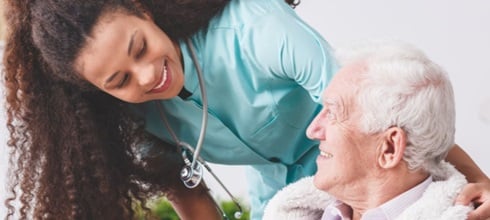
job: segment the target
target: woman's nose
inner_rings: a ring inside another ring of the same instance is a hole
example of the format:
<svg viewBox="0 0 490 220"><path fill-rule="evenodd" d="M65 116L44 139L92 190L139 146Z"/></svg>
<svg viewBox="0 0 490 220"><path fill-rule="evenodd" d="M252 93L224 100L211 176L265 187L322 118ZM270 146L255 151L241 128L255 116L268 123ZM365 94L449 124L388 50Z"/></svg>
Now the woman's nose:
<svg viewBox="0 0 490 220"><path fill-rule="evenodd" d="M152 89L150 87L154 86L156 82L156 74L154 65L150 63L145 63L143 64L136 64L133 68L133 72L139 86L147 87L148 90Z"/></svg>

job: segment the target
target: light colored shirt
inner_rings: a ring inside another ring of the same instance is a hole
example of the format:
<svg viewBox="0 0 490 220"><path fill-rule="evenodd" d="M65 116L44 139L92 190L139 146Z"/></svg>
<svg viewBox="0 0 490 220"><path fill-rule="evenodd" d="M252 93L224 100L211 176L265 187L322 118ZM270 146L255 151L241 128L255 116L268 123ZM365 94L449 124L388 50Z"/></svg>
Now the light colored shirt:
<svg viewBox="0 0 490 220"><path fill-rule="evenodd" d="M432 176L430 176L421 183L407 191L388 201L376 208L368 210L362 215L361 220L392 220L399 216L403 211L420 198L426 190L429 185L433 182ZM322 217L322 220L350 220L352 216L352 209L347 205L339 201L337 201L326 208Z"/></svg>

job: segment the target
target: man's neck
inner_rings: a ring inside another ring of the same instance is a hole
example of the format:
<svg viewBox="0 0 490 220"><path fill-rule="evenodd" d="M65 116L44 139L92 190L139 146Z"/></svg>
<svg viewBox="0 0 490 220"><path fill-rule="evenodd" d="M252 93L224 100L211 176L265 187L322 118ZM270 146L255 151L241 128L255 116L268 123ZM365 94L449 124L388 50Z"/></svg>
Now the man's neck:
<svg viewBox="0 0 490 220"><path fill-rule="evenodd" d="M376 208L416 186L426 180L429 175L425 172L410 172L403 175L399 173L388 173L381 178L378 176L365 183L363 189L359 191L350 198L340 199L346 204L350 206L353 210L353 219L359 218L368 210Z"/></svg>

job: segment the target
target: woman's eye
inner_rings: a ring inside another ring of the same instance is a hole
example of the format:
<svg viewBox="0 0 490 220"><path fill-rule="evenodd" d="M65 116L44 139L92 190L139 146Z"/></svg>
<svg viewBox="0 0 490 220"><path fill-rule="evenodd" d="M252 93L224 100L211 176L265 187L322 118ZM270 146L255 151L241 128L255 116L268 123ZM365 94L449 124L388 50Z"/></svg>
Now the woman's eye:
<svg viewBox="0 0 490 220"><path fill-rule="evenodd" d="M117 88L121 88L125 85L128 80L129 76L129 74L125 74L122 80L118 83Z"/></svg>
<svg viewBox="0 0 490 220"><path fill-rule="evenodd" d="M136 58L138 59L142 57L144 54L146 50L146 41L144 40L143 39L142 44L137 54L136 53Z"/></svg>

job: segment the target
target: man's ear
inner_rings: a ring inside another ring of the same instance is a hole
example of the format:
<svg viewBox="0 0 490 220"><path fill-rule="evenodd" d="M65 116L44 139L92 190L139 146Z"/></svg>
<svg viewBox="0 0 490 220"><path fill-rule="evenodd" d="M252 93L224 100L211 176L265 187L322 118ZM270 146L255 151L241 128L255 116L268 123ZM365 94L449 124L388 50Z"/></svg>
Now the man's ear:
<svg viewBox="0 0 490 220"><path fill-rule="evenodd" d="M382 144L378 148L378 154L377 158L379 166L383 168L388 169L392 168L398 165L403 158L404 153L406 146L406 134L404 130L398 127L392 127L383 132L382 138Z"/></svg>

